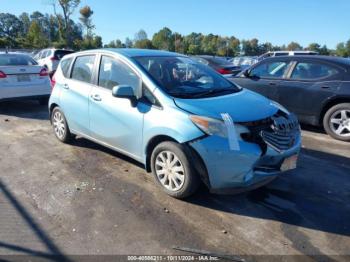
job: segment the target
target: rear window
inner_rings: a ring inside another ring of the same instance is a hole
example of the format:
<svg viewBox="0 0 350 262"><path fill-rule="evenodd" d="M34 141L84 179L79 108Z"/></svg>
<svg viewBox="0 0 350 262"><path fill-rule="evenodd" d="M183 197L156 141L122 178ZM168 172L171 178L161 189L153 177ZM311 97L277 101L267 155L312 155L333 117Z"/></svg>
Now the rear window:
<svg viewBox="0 0 350 262"><path fill-rule="evenodd" d="M323 78L329 77L339 73L339 71L333 67L328 65L311 62L299 62L293 71L292 76L291 74L291 79L302 79L307 80Z"/></svg>
<svg viewBox="0 0 350 262"><path fill-rule="evenodd" d="M4 54L0 55L0 66L18 66L33 65L37 65L37 62L29 56L25 55L13 54Z"/></svg>
<svg viewBox="0 0 350 262"><path fill-rule="evenodd" d="M61 67L62 72L65 77L68 78L69 76L69 69L72 62L73 58L68 58L63 60L62 60L60 65Z"/></svg>
<svg viewBox="0 0 350 262"><path fill-rule="evenodd" d="M63 58L65 55L73 53L73 51L65 50L56 50L54 55L56 59L60 59L59 60Z"/></svg>

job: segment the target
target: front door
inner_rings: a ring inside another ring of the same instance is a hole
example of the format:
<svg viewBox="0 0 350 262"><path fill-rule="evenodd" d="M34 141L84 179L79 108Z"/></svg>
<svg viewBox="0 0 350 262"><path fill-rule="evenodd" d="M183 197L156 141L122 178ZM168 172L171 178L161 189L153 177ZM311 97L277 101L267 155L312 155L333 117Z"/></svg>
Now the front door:
<svg viewBox="0 0 350 262"><path fill-rule="evenodd" d="M295 62L294 68L289 77L279 85L278 92L278 101L289 110L297 114L301 120L305 119L306 120L318 115L321 110L324 101L325 101L335 93L340 83L340 79L339 74L341 69L330 64L312 60L304 60L299 62Z"/></svg>
<svg viewBox="0 0 350 262"><path fill-rule="evenodd" d="M234 78L234 82L243 87L263 95L273 100L277 100L277 90L278 86L288 70L289 66L289 61L277 60L270 61L265 61L255 66L249 71L249 75L240 77Z"/></svg>
<svg viewBox="0 0 350 262"><path fill-rule="evenodd" d="M121 61L111 57L102 55L101 58L98 76L97 85L93 87L89 100L90 108L90 128L92 137L105 144L115 148L123 153L141 160L142 150L142 145L143 123L144 113L148 110L146 105L142 103L133 104L129 99L121 98L117 98L112 95L112 90L114 86L121 85L126 85L130 86L135 90L141 88L141 78L131 68Z"/></svg>

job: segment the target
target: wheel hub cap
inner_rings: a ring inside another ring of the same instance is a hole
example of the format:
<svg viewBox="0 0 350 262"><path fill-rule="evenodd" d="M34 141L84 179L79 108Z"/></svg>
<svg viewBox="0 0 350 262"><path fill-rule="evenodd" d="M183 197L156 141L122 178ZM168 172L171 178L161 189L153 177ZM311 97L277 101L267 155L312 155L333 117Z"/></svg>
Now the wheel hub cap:
<svg viewBox="0 0 350 262"><path fill-rule="evenodd" d="M334 113L333 114L330 119L330 127L333 132L339 136L345 137L349 137L350 135L350 110L342 109L343 110L339 110Z"/></svg>
<svg viewBox="0 0 350 262"><path fill-rule="evenodd" d="M157 155L155 165L156 174L161 184L167 189L171 191L177 191L181 189L184 183L185 179L185 173L184 168L181 162L177 156L173 152L167 151L162 151Z"/></svg>
<svg viewBox="0 0 350 262"><path fill-rule="evenodd" d="M65 127L64 119L61 113L56 111L53 117L53 123L55 134L61 139L63 139L65 135L66 130Z"/></svg>

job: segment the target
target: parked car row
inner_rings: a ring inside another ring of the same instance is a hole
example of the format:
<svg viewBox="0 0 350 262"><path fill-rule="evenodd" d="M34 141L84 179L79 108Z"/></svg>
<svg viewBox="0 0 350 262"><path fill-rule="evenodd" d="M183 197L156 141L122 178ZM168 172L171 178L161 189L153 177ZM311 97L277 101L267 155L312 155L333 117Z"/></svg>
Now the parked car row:
<svg viewBox="0 0 350 262"><path fill-rule="evenodd" d="M192 56L193 59L199 62L209 66L211 67L219 73L227 77L230 77L235 75L242 71L241 67L233 64L229 61L224 58L220 57L211 56L205 55L201 55L203 56Z"/></svg>

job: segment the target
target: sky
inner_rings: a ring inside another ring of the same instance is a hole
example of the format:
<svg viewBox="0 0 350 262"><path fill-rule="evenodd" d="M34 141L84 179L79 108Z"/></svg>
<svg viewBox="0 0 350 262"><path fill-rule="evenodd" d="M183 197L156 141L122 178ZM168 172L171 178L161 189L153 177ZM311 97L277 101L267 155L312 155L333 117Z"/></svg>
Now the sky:
<svg viewBox="0 0 350 262"><path fill-rule="evenodd" d="M126 37L134 38L135 33L141 29L145 29L150 39L155 32L166 26L172 30L184 34L188 34L192 32L200 32L206 34L212 33L224 36L234 36L240 39L258 38L260 42L270 42L275 45L280 45L295 41L304 46L314 42L325 44L330 48L335 48L337 43L347 41L350 37L350 0L222 0L81 0L81 6L88 5L94 10L93 21L96 27L95 33L103 38L104 43L117 39L124 41ZM8 12L18 15L24 12L30 13L37 10L43 13L53 13L52 6L48 5L51 0L0 0L0 12ZM77 9L73 18L78 19L79 14Z"/></svg>

